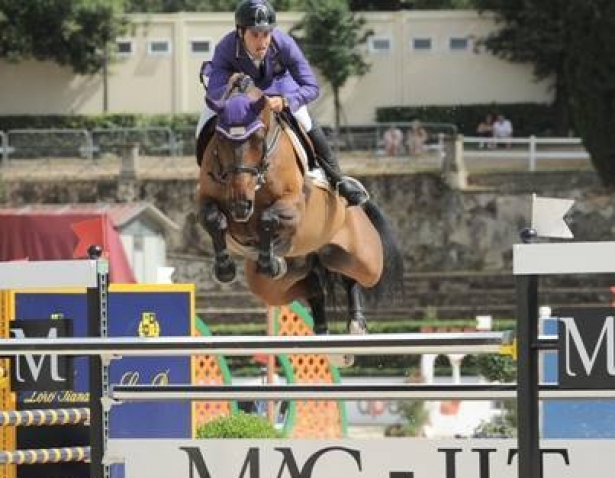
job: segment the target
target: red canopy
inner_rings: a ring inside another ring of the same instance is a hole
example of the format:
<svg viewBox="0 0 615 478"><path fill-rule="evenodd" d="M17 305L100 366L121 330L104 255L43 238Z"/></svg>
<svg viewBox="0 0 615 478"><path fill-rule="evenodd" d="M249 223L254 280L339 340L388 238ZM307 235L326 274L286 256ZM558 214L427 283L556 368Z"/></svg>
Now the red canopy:
<svg viewBox="0 0 615 478"><path fill-rule="evenodd" d="M103 247L105 257L109 259L110 281L117 283L135 283L136 281L118 233L108 215L104 213L57 213L34 212L30 213L5 211L0 211L0 261L26 260L57 260L87 257L87 248L91 245L99 245Z"/></svg>

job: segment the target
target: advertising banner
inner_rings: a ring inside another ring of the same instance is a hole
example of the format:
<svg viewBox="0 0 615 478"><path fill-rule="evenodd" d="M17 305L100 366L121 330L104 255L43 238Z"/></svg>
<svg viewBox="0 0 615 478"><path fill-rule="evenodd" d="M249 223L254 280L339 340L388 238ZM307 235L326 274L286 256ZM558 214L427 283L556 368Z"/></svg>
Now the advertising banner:
<svg viewBox="0 0 615 478"><path fill-rule="evenodd" d="M109 449L115 454L121 454L126 458L126 478L273 478L518 478L517 440L474 439L470 440L430 440L410 438L389 438L373 440L171 440L113 440ZM592 478L612 478L615 462L615 442L611 440L550 440L541 443L544 478L578 478L590 474Z"/></svg>

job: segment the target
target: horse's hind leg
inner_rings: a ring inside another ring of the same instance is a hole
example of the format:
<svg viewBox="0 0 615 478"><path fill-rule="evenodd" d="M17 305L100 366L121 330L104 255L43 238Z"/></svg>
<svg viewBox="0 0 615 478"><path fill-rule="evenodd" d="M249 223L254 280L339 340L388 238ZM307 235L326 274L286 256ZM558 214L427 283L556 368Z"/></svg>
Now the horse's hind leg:
<svg viewBox="0 0 615 478"><path fill-rule="evenodd" d="M326 299L324 289L319 276L314 270L304 280L308 291L310 294L306 299L310 307L314 324L313 329L315 334L320 335L324 335L328 333L328 329L326 313Z"/></svg>
<svg viewBox="0 0 615 478"><path fill-rule="evenodd" d="M226 234L228 227L227 219L214 201L204 201L199 212L199 221L211 237L214 250L214 278L220 282L225 283L232 282L236 276L236 266L227 249Z"/></svg>
<svg viewBox="0 0 615 478"><path fill-rule="evenodd" d="M361 285L355 280L345 276L343 280L347 295L348 303L348 312L349 316L348 321L348 331L352 334L365 334L367 331L367 327L366 318L364 314L364 299Z"/></svg>

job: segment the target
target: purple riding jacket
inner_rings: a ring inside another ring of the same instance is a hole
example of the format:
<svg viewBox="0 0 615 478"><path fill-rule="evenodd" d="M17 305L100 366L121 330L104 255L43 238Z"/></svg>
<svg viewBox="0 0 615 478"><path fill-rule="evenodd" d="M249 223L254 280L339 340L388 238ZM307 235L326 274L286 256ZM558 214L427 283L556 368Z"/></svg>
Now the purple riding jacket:
<svg viewBox="0 0 615 478"><path fill-rule="evenodd" d="M276 28L272 33L272 40L260 69L256 67L246 51L242 42L236 32L229 33L217 44L212 60L207 92L207 96L215 100L219 100L226 90L228 80L233 73L241 72L249 75L254 81L257 87L264 91L268 96L281 95L287 98L291 111L295 111L302 106L308 104L319 97L319 87L315 76L306 58L292 37Z"/></svg>

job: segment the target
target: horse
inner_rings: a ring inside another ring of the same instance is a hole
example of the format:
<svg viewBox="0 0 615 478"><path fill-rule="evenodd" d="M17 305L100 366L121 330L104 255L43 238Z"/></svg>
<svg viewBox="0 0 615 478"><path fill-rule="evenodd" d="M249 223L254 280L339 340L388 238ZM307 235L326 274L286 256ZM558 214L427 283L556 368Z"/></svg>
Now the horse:
<svg viewBox="0 0 615 478"><path fill-rule="evenodd" d="M372 199L360 206L347 207L345 200L329 187L325 178L308 171L306 156L297 144L297 136L280 115L269 108L264 93L253 84L247 75L235 74L229 81L226 92L220 100L208 100L208 104L217 114L214 132L202 153L197 198L197 219L212 239L214 258L213 275L218 282L229 283L236 279L237 272L233 254L244 257L244 273L249 289L268 306L284 305L296 300L307 302L311 309L316 334L328 334L326 304L332 280L343 285L347 296L347 330L353 334L367 333L363 291L371 290L380 294L400 288L403 272L401 253L394 234L385 216Z"/></svg>

